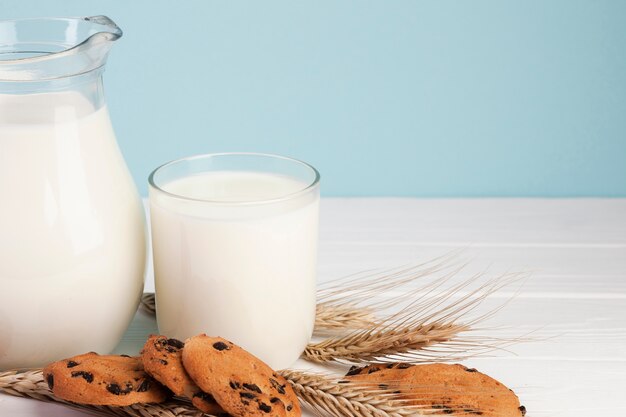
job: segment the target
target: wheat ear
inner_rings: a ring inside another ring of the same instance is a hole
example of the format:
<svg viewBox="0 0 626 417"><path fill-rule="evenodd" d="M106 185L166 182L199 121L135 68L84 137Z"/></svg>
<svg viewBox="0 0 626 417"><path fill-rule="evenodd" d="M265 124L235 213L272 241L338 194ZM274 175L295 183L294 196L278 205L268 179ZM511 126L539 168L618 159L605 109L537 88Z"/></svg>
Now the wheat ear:
<svg viewBox="0 0 626 417"><path fill-rule="evenodd" d="M24 397L46 402L54 402L62 404L68 407L99 416L144 417L197 417L206 415L192 406L188 406L183 403L172 401L160 404L138 404L124 407L80 405L65 401L54 397L43 379L41 368L36 370L14 371L0 372L0 392L19 397Z"/></svg>
<svg viewBox="0 0 626 417"><path fill-rule="evenodd" d="M303 354L304 358L318 363L336 361L352 363L402 361L414 363L438 361L456 361L501 348L513 341L492 338L468 336L463 334L475 329L475 325L485 320L503 306L471 319L471 314L486 297L521 278L524 274L507 274L484 282L483 274L477 274L454 285L449 284L465 265L436 264L425 269L408 268L394 272L390 278L379 280L370 278L357 280L343 298L336 292L330 293L325 303L332 303L335 307L366 308L378 311L391 307L399 308L399 312L378 319L371 327L352 331L346 335L336 336L308 345ZM380 295L391 288L401 288L406 284L429 275L429 281L416 288L410 288L390 299L381 299Z"/></svg>
<svg viewBox="0 0 626 417"><path fill-rule="evenodd" d="M356 384L344 384L335 377L328 375L306 373L301 371L285 370L279 372L290 384L302 402L319 415L328 414L339 417L404 417L425 415L417 408L406 404L391 390L368 386L360 386Z"/></svg>

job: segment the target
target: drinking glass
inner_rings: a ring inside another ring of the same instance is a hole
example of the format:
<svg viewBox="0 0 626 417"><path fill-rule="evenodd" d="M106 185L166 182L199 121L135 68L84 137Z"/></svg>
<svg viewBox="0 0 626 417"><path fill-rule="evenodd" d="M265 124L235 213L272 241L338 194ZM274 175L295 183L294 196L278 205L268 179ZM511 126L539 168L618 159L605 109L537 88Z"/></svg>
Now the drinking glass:
<svg viewBox="0 0 626 417"><path fill-rule="evenodd" d="M286 368L296 360L309 342L314 327L319 200L319 174L310 164L277 155L242 153L225 153L194 156L170 162L156 169L149 177L149 190L156 290L157 321L160 333L183 340L200 333L227 338L254 354L276 369Z"/></svg>

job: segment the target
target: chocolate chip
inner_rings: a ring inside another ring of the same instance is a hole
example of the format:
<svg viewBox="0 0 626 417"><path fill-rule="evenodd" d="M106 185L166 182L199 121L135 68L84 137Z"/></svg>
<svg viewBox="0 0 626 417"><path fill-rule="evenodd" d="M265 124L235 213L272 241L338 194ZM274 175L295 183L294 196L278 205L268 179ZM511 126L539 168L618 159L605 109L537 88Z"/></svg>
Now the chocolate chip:
<svg viewBox="0 0 626 417"><path fill-rule="evenodd" d="M361 370L362 369L356 366L352 366L346 374L345 376L351 376L360 374Z"/></svg>
<svg viewBox="0 0 626 417"><path fill-rule="evenodd" d="M200 398L204 401L208 403L215 404L217 403L215 399L211 394L203 392L204 391L198 391L200 392L196 392L193 396L195 398Z"/></svg>
<svg viewBox="0 0 626 417"><path fill-rule="evenodd" d="M130 358L130 356L125 354L122 354L120 355L121 357Z"/></svg>
<svg viewBox="0 0 626 417"><path fill-rule="evenodd" d="M163 359L159 359L159 362L163 365L168 365L168 361Z"/></svg>
<svg viewBox="0 0 626 417"><path fill-rule="evenodd" d="M372 367L368 370L368 374L370 374L380 371L380 369L376 367Z"/></svg>
<svg viewBox="0 0 626 417"><path fill-rule="evenodd" d="M256 385L255 384L251 384L243 383L243 387L246 389L259 393L262 393L261 389Z"/></svg>
<svg viewBox="0 0 626 417"><path fill-rule="evenodd" d="M281 394L285 394L285 392L284 385L281 385L279 382L272 378L269 379L272 386Z"/></svg>
<svg viewBox="0 0 626 417"><path fill-rule="evenodd" d="M176 353L181 349L177 346L184 345L183 343L175 339L168 339L163 337L155 340L155 347L159 350L164 350L170 353Z"/></svg>
<svg viewBox="0 0 626 417"><path fill-rule="evenodd" d="M108 384L106 388L109 392L115 395L120 395L121 391L121 390L118 384Z"/></svg>
<svg viewBox="0 0 626 417"><path fill-rule="evenodd" d="M141 383L137 388L136 391L139 392L145 392L149 390L150 386L150 382L148 379L144 379Z"/></svg>
<svg viewBox="0 0 626 417"><path fill-rule="evenodd" d="M454 410L449 407L445 405L436 405L432 405L433 410L434 409L440 409L445 414L450 414L454 413Z"/></svg>
<svg viewBox="0 0 626 417"><path fill-rule="evenodd" d="M527 411L525 406L522 405L517 408L521 411L522 416L525 416Z"/></svg>
<svg viewBox="0 0 626 417"><path fill-rule="evenodd" d="M132 384L128 383L125 386L125 388L121 388L118 384L114 383L106 385L106 390L115 395L125 395L129 394L132 390L133 389Z"/></svg>
<svg viewBox="0 0 626 417"><path fill-rule="evenodd" d="M76 362L71 360L67 362L67 368L71 368L80 365Z"/></svg>
<svg viewBox="0 0 626 417"><path fill-rule="evenodd" d="M387 370L388 369L392 369L395 365L394 363L390 363L386 365Z"/></svg>
<svg viewBox="0 0 626 417"><path fill-rule="evenodd" d="M468 372L476 372L478 371L474 368L466 368L465 371Z"/></svg>
<svg viewBox="0 0 626 417"><path fill-rule="evenodd" d="M229 348L228 345L222 342L217 342L213 344L213 348L219 351L226 350L230 349Z"/></svg>
<svg viewBox="0 0 626 417"><path fill-rule="evenodd" d="M395 367L398 369L406 369L411 367L413 365L405 363L400 363Z"/></svg>
<svg viewBox="0 0 626 417"><path fill-rule="evenodd" d="M264 412L266 413L270 413L272 409L271 406L268 405L262 402L259 405L259 409Z"/></svg>
<svg viewBox="0 0 626 417"><path fill-rule="evenodd" d="M182 349L184 346L184 342L181 341L177 339L171 338L166 340L168 345L178 349Z"/></svg>
<svg viewBox="0 0 626 417"><path fill-rule="evenodd" d="M239 394L241 398L251 399L255 399L256 397L256 395L252 393L246 392L240 392Z"/></svg>
<svg viewBox="0 0 626 417"><path fill-rule="evenodd" d="M52 390L54 385L54 378L52 374L48 374L46 377L46 381L50 390Z"/></svg>
<svg viewBox="0 0 626 417"><path fill-rule="evenodd" d="M77 377L81 377L85 379L88 383L92 383L93 381L93 374L90 373L85 371L75 371L71 373L71 376L75 378Z"/></svg>
<svg viewBox="0 0 626 417"><path fill-rule="evenodd" d="M291 404L287 406L286 409L287 411L291 411L293 408L293 407Z"/></svg>
<svg viewBox="0 0 626 417"><path fill-rule="evenodd" d="M232 381L230 381L229 384L232 389L240 388L241 386L238 382Z"/></svg>
<svg viewBox="0 0 626 417"><path fill-rule="evenodd" d="M277 397L273 397L270 399L270 403L274 404L275 403L280 401L281 400Z"/></svg>
<svg viewBox="0 0 626 417"><path fill-rule="evenodd" d="M386 384L380 384L378 385L379 389L384 390L386 390L390 387Z"/></svg>
<svg viewBox="0 0 626 417"><path fill-rule="evenodd" d="M482 411L471 409L464 409L464 412L468 414L478 415L482 415L483 413Z"/></svg>

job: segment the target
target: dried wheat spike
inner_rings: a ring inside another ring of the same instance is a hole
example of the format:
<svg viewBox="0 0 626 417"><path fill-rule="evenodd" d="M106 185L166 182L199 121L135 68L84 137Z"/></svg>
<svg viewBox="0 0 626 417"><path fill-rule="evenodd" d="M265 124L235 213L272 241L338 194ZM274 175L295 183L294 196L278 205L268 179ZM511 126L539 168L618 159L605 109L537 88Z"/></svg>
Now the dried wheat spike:
<svg viewBox="0 0 626 417"><path fill-rule="evenodd" d="M377 386L353 384L343 384L347 382L329 375L315 374L291 370L279 371L291 385L299 398L311 410L320 416L327 415L338 417L402 417L427 415L428 410L419 407L407 405L399 397L397 393L388 389L383 389Z"/></svg>
<svg viewBox="0 0 626 417"><path fill-rule="evenodd" d="M316 312L314 332L315 335L333 334L339 332L345 332L352 329L363 329L371 327L375 325L377 321L376 317L371 309L367 308L351 308L344 306L337 306L327 303L319 303L316 307Z"/></svg>
<svg viewBox="0 0 626 417"><path fill-rule="evenodd" d="M453 279L467 265L445 256L419 265L343 279L331 286L320 290L319 305L329 306L340 311L344 308L351 310L376 311L379 317L372 319L370 325L315 343L310 343L303 354L304 358L318 363L333 361L353 363L363 363L401 361L416 363L438 361L456 361L501 348L514 341L495 338L479 337L465 335L471 330L475 330L475 325L493 315L502 305L482 315L471 317L472 313L485 298L504 287L522 278L524 274L509 273L492 279L486 279L479 273L453 284ZM385 310L396 311L385 316ZM419 285L413 285L419 280Z"/></svg>
<svg viewBox="0 0 626 417"><path fill-rule="evenodd" d="M384 361L384 357L397 358L402 357L402 360L412 362L430 362L439 356L438 351L443 356L442 360L458 360L459 357L443 350L428 349L437 345L450 344L461 332L470 330L469 326L448 323L436 324L431 325L399 328L395 330L371 331L367 330L344 337L328 339L318 343L312 343L307 346L304 353L304 359L319 363L334 361L343 361L352 363Z"/></svg>

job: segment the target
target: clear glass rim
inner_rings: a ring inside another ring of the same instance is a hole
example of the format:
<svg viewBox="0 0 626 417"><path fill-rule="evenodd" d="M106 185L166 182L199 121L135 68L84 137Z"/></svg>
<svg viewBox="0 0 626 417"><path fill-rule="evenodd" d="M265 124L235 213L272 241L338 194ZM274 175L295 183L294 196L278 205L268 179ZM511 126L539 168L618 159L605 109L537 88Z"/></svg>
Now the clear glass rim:
<svg viewBox="0 0 626 417"><path fill-rule="evenodd" d="M244 152L223 152L221 153L211 153L194 155L173 160L165 163L159 166L152 171L148 178L149 186L161 193L169 197L185 201L224 206L251 206L276 203L293 199L306 194L318 186L321 177L317 169L310 164L298 159L276 154L266 153ZM246 156L268 158L292 162L300 165L310 170L314 175L314 179L303 188L276 198L247 201L226 201L194 198L169 192L164 189L156 183L155 176L159 171L168 167L182 162L219 157L227 157L229 156Z"/></svg>
<svg viewBox="0 0 626 417"><path fill-rule="evenodd" d="M103 15L83 17L43 17L8 19L0 19L0 32L8 30L10 34L6 39L0 39L0 83L32 83L53 81L89 73L104 66L113 43L124 35L122 31L113 20ZM60 21L65 27L57 25Z"/></svg>
<svg viewBox="0 0 626 417"><path fill-rule="evenodd" d="M79 49L90 42L93 36L99 33L106 33L110 36L110 40L114 41L122 37L123 33L121 29L110 19L102 14L97 16L81 17L36 17L5 19L0 19L0 25L11 23L26 22L48 22L52 21L71 22L87 22L109 28L111 30L104 32L100 32L93 34L82 41L68 48L56 52L52 52L38 56L31 57L17 58L9 60L0 60L0 64L4 64L14 62L35 62L60 54L70 53Z"/></svg>

